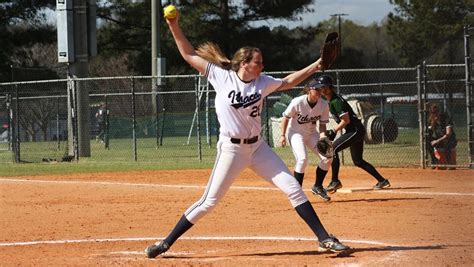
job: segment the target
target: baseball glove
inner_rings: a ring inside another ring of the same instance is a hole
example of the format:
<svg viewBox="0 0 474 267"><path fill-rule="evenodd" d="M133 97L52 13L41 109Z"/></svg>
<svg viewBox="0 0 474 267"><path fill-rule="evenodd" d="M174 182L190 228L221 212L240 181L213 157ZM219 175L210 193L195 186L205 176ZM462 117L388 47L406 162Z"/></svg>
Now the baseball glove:
<svg viewBox="0 0 474 267"><path fill-rule="evenodd" d="M333 152L332 142L326 137L322 137L317 143L317 148L320 154L327 158L332 158Z"/></svg>
<svg viewBox="0 0 474 267"><path fill-rule="evenodd" d="M339 34L336 32L332 32L328 34L327 35L325 41L320 50L321 63L322 69L323 71L330 68L332 66L338 55L340 50L340 41Z"/></svg>

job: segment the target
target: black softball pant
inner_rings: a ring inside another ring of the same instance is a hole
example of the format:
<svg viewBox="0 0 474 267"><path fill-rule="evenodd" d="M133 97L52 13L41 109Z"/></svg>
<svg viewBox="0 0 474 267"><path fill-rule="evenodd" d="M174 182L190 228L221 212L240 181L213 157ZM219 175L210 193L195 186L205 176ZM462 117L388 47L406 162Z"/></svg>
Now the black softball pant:
<svg viewBox="0 0 474 267"><path fill-rule="evenodd" d="M364 170L370 174L376 179L380 182L384 180L384 178L375 168L375 167L363 159L363 155L364 139L366 133L364 127L361 125L355 128L355 130L347 131L338 138L333 142L334 155L331 167L332 169L332 181L336 181L339 180L339 176L340 160L337 153L349 147L354 165Z"/></svg>

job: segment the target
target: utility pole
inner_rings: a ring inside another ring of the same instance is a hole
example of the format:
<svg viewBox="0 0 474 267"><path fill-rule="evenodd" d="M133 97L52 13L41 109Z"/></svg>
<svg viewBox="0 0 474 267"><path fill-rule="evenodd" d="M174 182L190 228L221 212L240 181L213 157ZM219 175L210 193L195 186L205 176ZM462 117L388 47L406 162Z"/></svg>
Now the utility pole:
<svg viewBox="0 0 474 267"><path fill-rule="evenodd" d="M152 65L151 76L159 76L165 74L165 59L161 57L159 37L161 31L162 11L162 5L161 0L151 0L151 10L152 22L151 20L152 38L151 42L152 44L152 53L151 60ZM152 96L152 105L154 111L160 110L158 98L155 94L159 91L159 87L162 83L161 78L156 79L152 78L152 92L154 93Z"/></svg>
<svg viewBox="0 0 474 267"><path fill-rule="evenodd" d="M97 52L96 33L96 0L56 0L57 10L58 55L58 62L69 64L68 73L72 79L88 77L88 64L89 58L96 56ZM75 83L76 100L76 105L74 105L77 123L78 157L90 157L91 153L90 148L90 122L89 91L87 86L82 81ZM70 101L68 101L68 155L75 155L72 125L72 106Z"/></svg>
<svg viewBox="0 0 474 267"><path fill-rule="evenodd" d="M341 47L340 54L342 54L342 40L341 23L341 17L343 16L347 16L350 14L340 13L335 13L337 14L332 14L329 16L334 17L338 17L338 31L340 42Z"/></svg>
<svg viewBox="0 0 474 267"><path fill-rule="evenodd" d="M88 77L88 61L89 57L88 52L88 39L83 36L88 36L87 21L87 10L88 0L73 0L73 7L74 27L74 37L75 61L70 64L70 74L75 78L81 78ZM84 157L90 157L90 122L89 91L83 82L76 82L77 98L77 108L76 112L77 118L77 134L79 150L79 156Z"/></svg>
<svg viewBox="0 0 474 267"><path fill-rule="evenodd" d="M156 0L151 0L151 26L152 32L151 36L152 40L151 41L152 45L151 49L152 51L151 61L152 65L151 76L155 76L157 73L157 60L159 53L160 55L159 48L158 38L160 31L160 21L161 17L160 17L161 0L159 0L159 5ZM157 84L155 79L153 77L152 82L152 92L155 93L157 92ZM153 110L156 110L156 99L155 95L152 95L152 100Z"/></svg>

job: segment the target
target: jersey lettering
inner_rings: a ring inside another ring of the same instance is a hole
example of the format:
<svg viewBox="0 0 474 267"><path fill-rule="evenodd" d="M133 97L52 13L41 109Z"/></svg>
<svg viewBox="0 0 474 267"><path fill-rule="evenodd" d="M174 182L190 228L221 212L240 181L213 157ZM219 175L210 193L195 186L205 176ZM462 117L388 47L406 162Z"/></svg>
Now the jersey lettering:
<svg viewBox="0 0 474 267"><path fill-rule="evenodd" d="M297 122L300 124L311 123L315 124L314 123L319 120L321 116L319 115L312 117L308 117L308 115L307 113L304 117L300 112L298 115L297 113Z"/></svg>
<svg viewBox="0 0 474 267"><path fill-rule="evenodd" d="M237 109L241 108L241 107L245 108L257 102L261 99L261 94L257 92L253 94L243 97L242 98L241 92L236 93L235 90L231 90L227 97L231 99L231 106Z"/></svg>
<svg viewBox="0 0 474 267"><path fill-rule="evenodd" d="M250 115L252 117L256 117L261 115L260 112L260 106L253 106L252 109L252 111Z"/></svg>

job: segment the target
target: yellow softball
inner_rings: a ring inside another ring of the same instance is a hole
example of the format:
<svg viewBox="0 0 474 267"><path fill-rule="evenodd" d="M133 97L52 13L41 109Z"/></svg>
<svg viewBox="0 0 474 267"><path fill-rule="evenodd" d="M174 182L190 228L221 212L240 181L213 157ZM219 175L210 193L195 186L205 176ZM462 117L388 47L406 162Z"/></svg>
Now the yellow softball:
<svg viewBox="0 0 474 267"><path fill-rule="evenodd" d="M178 12L175 6L173 5L168 5L163 9L164 17L169 20L175 19L178 13Z"/></svg>

